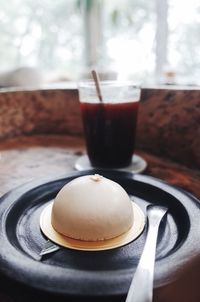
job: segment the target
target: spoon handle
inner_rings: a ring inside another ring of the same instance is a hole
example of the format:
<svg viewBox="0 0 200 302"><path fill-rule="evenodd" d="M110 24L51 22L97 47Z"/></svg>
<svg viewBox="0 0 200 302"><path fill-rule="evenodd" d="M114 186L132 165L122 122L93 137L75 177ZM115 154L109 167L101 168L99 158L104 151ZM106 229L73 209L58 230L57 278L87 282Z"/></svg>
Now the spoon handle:
<svg viewBox="0 0 200 302"><path fill-rule="evenodd" d="M143 251L138 265L132 280L126 300L126 302L151 302L153 297L153 290L154 268L155 257L156 251L157 237L160 223L167 211L167 208L159 206L148 206L147 210L148 224L148 229L147 236Z"/></svg>

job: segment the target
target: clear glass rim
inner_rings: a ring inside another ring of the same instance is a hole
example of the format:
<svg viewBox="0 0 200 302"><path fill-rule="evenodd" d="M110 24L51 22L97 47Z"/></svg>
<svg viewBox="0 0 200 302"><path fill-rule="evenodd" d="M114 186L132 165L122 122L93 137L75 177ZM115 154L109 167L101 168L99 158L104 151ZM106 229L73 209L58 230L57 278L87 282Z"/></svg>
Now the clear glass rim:
<svg viewBox="0 0 200 302"><path fill-rule="evenodd" d="M110 87L132 87L130 88L140 89L141 87L141 86L137 84L133 81L129 81L113 80L102 80L104 81L100 81L100 87L105 87L109 88ZM78 82L78 88L95 88L95 83L92 79L90 80L86 79L88 80L82 80Z"/></svg>

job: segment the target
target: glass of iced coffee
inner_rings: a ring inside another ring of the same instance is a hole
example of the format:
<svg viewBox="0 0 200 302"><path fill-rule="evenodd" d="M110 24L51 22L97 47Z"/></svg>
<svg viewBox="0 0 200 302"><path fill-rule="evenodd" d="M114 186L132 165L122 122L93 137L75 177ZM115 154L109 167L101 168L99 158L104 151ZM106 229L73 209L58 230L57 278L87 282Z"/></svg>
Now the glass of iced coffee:
<svg viewBox="0 0 200 302"><path fill-rule="evenodd" d="M135 149L135 143L138 111L140 98L140 88L129 82L108 81L100 83L101 97L98 95L95 83L94 81L88 81L79 83L79 97L87 151L90 162L93 167L104 168L120 168L130 165Z"/></svg>

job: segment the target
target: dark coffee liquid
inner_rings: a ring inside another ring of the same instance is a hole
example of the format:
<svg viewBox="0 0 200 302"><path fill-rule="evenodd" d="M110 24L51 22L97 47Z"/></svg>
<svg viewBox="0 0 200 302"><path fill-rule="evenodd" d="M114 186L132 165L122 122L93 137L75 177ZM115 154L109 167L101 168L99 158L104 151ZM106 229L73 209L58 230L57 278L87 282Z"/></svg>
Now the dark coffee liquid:
<svg viewBox="0 0 200 302"><path fill-rule="evenodd" d="M95 167L110 168L118 168L127 166L130 164L134 150L138 106L139 102L113 103L93 103L81 102L81 109L85 134L86 143L88 155L92 165Z"/></svg>

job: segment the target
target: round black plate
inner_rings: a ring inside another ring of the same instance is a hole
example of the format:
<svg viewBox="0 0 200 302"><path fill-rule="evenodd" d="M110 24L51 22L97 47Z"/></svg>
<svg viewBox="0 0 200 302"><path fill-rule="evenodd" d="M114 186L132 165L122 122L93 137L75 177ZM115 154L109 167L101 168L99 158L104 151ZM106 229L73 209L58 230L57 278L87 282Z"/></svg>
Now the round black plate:
<svg viewBox="0 0 200 302"><path fill-rule="evenodd" d="M63 185L76 177L88 174L98 173L120 183L145 213L147 204L158 204L167 206L169 210L166 219L166 223L161 224L158 241L155 272L155 286L157 287L169 282L186 263L199 252L200 209L198 200L188 194L151 177L124 172L92 170L83 172L77 172L55 180L46 179L41 181L29 183L10 192L0 199L0 215L1 219L0 230L0 274L27 286L48 293L55 293L61 295L84 296L108 296L125 295L128 290L133 273L138 263L144 244L146 236L146 228L141 236L135 241L125 246L111 250L98 252L88 252L78 251L62 248L57 252L50 254L39 261L38 256L46 241L40 230L39 223L40 213L48 202L52 201Z"/></svg>

